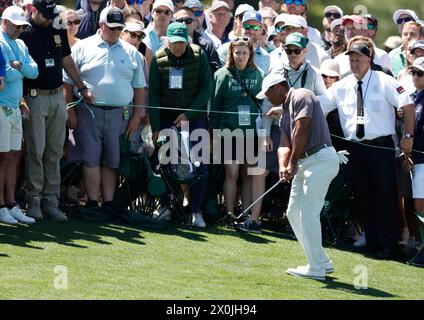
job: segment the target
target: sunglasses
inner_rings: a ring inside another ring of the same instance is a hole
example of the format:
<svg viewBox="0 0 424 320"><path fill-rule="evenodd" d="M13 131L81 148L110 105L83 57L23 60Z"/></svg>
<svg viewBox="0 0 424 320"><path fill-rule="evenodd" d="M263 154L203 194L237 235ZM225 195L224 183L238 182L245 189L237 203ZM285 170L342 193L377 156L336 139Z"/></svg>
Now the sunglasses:
<svg viewBox="0 0 424 320"><path fill-rule="evenodd" d="M109 30L114 31L122 31L123 29L123 27L110 27L106 25Z"/></svg>
<svg viewBox="0 0 424 320"><path fill-rule="evenodd" d="M158 14L162 14L169 15L173 12L170 10L165 10L157 9L154 11Z"/></svg>
<svg viewBox="0 0 424 320"><path fill-rule="evenodd" d="M289 5L295 4L297 6L304 5L304 1L302 0L284 0L284 4Z"/></svg>
<svg viewBox="0 0 424 320"><path fill-rule="evenodd" d="M281 25L275 26L275 31L278 33L280 33L284 31L285 29L284 25L282 23Z"/></svg>
<svg viewBox="0 0 424 320"><path fill-rule="evenodd" d="M329 78L330 79L336 80L339 78L336 76L329 76L322 74L322 78L325 79Z"/></svg>
<svg viewBox="0 0 424 320"><path fill-rule="evenodd" d="M137 34L136 32L124 31L129 34L132 39L133 39L137 38L140 42L143 38L144 39L145 36L142 34Z"/></svg>
<svg viewBox="0 0 424 320"><path fill-rule="evenodd" d="M195 17L201 17L203 15L203 11L199 10L195 11L194 12Z"/></svg>
<svg viewBox="0 0 424 320"><path fill-rule="evenodd" d="M76 20L78 19L72 21L68 20L67 22L67 26L75 25L79 25L80 24L80 20Z"/></svg>
<svg viewBox="0 0 424 320"><path fill-rule="evenodd" d="M408 18L400 18L396 20L397 25L398 24L402 24L410 21L414 21L415 20L411 17L406 17Z"/></svg>
<svg viewBox="0 0 424 320"><path fill-rule="evenodd" d="M336 19L340 19L341 17L340 13L336 13L328 12L323 15L327 18L331 18L332 17Z"/></svg>
<svg viewBox="0 0 424 320"><path fill-rule="evenodd" d="M370 30L375 30L377 27L377 25L373 23L368 23L367 25L367 29Z"/></svg>
<svg viewBox="0 0 424 320"><path fill-rule="evenodd" d="M261 30L261 26L256 25L244 24L243 27L246 30L252 30L257 31Z"/></svg>
<svg viewBox="0 0 424 320"><path fill-rule="evenodd" d="M420 77L420 78L424 76L424 72L423 71L415 70L411 70L410 73L411 76L416 76Z"/></svg>
<svg viewBox="0 0 424 320"><path fill-rule="evenodd" d="M286 48L285 51L287 55L291 55L293 52L295 55L299 55L302 51L303 50L299 48L295 49L290 49Z"/></svg>
<svg viewBox="0 0 424 320"><path fill-rule="evenodd" d="M188 25L192 24L194 20L191 18L179 18L181 19L176 19L176 22L184 23Z"/></svg>
<svg viewBox="0 0 424 320"><path fill-rule="evenodd" d="M28 26L26 25L16 25L9 21L10 24L14 26L17 30L26 30Z"/></svg>
<svg viewBox="0 0 424 320"><path fill-rule="evenodd" d="M245 44L249 43L250 39L249 37L237 37L233 39L232 42L235 43L247 43Z"/></svg>

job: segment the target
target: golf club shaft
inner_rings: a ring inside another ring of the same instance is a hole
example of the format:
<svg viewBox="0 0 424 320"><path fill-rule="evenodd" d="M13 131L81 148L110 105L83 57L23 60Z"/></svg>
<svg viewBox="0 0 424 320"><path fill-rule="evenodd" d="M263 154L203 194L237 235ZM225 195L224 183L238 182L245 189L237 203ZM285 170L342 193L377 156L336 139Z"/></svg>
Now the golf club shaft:
<svg viewBox="0 0 424 320"><path fill-rule="evenodd" d="M270 192L278 186L283 180L280 180L275 184L268 190L257 199L246 209L237 217L237 219L241 218L244 214L252 208L258 202L263 198Z"/></svg>

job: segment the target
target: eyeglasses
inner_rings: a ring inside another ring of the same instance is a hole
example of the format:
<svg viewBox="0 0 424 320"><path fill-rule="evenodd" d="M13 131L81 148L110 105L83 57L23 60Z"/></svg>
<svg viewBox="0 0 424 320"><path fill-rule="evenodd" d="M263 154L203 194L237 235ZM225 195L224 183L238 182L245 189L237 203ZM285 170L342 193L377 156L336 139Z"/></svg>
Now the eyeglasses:
<svg viewBox="0 0 424 320"><path fill-rule="evenodd" d="M201 17L203 15L203 11L199 10L195 11L194 12L195 17Z"/></svg>
<svg viewBox="0 0 424 320"><path fill-rule="evenodd" d="M284 4L289 5L295 4L297 6L304 5L304 1L302 0L284 0Z"/></svg>
<svg viewBox="0 0 424 320"><path fill-rule="evenodd" d="M367 29L370 30L375 30L377 27L377 25L373 23L368 23L367 25Z"/></svg>
<svg viewBox="0 0 424 320"><path fill-rule="evenodd" d="M129 34L132 39L133 39L137 38L140 42L143 38L144 40L145 35L143 34L137 34L136 32L126 31L124 31L128 34Z"/></svg>
<svg viewBox="0 0 424 320"><path fill-rule="evenodd" d="M123 29L123 27L110 27L106 25L109 30L114 31L122 31Z"/></svg>
<svg viewBox="0 0 424 320"><path fill-rule="evenodd" d="M67 26L75 25L79 25L80 24L80 20L76 20L78 19L72 21L68 20L67 22Z"/></svg>
<svg viewBox="0 0 424 320"><path fill-rule="evenodd" d="M247 43L245 44L249 43L250 39L249 37L237 37L232 40L232 42L236 44L239 43Z"/></svg>
<svg viewBox="0 0 424 320"><path fill-rule="evenodd" d="M165 10L157 9L154 11L158 14L162 14L169 15L173 12L170 10Z"/></svg>
<svg viewBox="0 0 424 320"><path fill-rule="evenodd" d="M404 18L400 18L396 20L397 25L398 24L402 24L410 21L414 21L415 20L411 17L408 17Z"/></svg>
<svg viewBox="0 0 424 320"><path fill-rule="evenodd" d="M323 15L327 18L331 18L332 17L336 19L340 19L341 17L340 13L336 13L328 12Z"/></svg>
<svg viewBox="0 0 424 320"><path fill-rule="evenodd" d="M23 30L23 31L27 29L28 25L24 24L25 25L16 25L11 22L7 20L5 21L7 21L18 30Z"/></svg>
<svg viewBox="0 0 424 320"><path fill-rule="evenodd" d="M327 79L328 78L334 80L336 80L340 77L334 76L328 76L323 74L321 75L323 79Z"/></svg>
<svg viewBox="0 0 424 320"><path fill-rule="evenodd" d="M416 76L420 77L420 78L424 76L424 72L423 71L415 70L411 70L410 73L411 76Z"/></svg>
<svg viewBox="0 0 424 320"><path fill-rule="evenodd" d="M285 51L287 55L291 55L293 52L295 55L299 55L302 51L303 50L299 48L295 49L290 49L286 48Z"/></svg>
<svg viewBox="0 0 424 320"><path fill-rule="evenodd" d="M188 25L192 24L194 20L191 18L179 18L181 19L176 19L176 22L184 23Z"/></svg>
<svg viewBox="0 0 424 320"><path fill-rule="evenodd" d="M280 24L282 25L275 26L275 31L278 33L280 33L284 31L285 29L284 25Z"/></svg>
<svg viewBox="0 0 424 320"><path fill-rule="evenodd" d="M261 26L255 25L245 24L244 23L243 28L247 30L252 30L257 31L261 30Z"/></svg>

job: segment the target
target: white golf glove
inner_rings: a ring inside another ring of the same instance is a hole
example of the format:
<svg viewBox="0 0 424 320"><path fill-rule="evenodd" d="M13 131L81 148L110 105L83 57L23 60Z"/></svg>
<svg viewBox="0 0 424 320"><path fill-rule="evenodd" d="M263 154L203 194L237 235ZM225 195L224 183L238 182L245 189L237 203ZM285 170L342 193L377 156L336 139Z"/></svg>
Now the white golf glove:
<svg viewBox="0 0 424 320"><path fill-rule="evenodd" d="M337 153L339 158L339 163L342 164L347 164L349 160L346 156L351 154L349 152L345 150L342 150Z"/></svg>

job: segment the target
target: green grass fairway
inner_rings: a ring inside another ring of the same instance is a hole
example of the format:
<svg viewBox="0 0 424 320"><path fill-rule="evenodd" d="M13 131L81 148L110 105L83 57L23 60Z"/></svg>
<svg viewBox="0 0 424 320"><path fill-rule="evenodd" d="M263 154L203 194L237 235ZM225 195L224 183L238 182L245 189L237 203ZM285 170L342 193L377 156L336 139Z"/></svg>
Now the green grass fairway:
<svg viewBox="0 0 424 320"><path fill-rule="evenodd" d="M327 252L333 261L336 272L324 282L295 278L285 274L286 268L306 264L298 243L282 233L278 226L271 229L265 228L263 235L251 235L238 232L230 228L211 226L202 231L171 224L165 231L154 231L125 225L84 221L74 218L65 224L43 221L29 227L0 225L0 299L177 299L247 299L251 300L276 299L424 299L424 270L397 262L372 260L360 254L327 247ZM359 274L354 272L355 266L368 272L368 290L358 290L354 288L354 283ZM67 270L67 289L55 289L54 283L64 286L64 273L55 266L64 266Z"/></svg>

